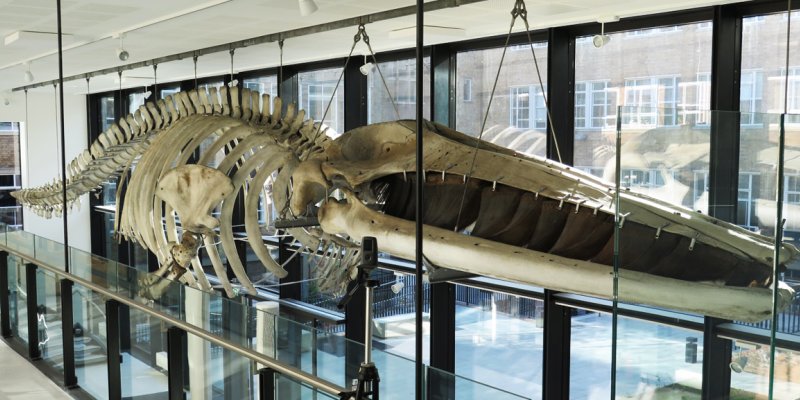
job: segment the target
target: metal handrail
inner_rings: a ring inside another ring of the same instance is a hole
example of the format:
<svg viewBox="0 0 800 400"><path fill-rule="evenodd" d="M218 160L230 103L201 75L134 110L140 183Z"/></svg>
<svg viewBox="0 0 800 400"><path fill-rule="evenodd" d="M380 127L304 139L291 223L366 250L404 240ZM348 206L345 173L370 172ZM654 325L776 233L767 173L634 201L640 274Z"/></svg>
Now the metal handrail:
<svg viewBox="0 0 800 400"><path fill-rule="evenodd" d="M336 396L340 396L347 391L346 389L307 373L301 370L268 357L253 350L220 338L205 330L178 319L158 310L147 307L115 292L84 279L66 272L52 265L32 258L15 250L0 245L4 250L10 254L35 264L39 267L88 288L93 291L140 311L146 313L214 344L265 366L282 375L308 385L317 390Z"/></svg>

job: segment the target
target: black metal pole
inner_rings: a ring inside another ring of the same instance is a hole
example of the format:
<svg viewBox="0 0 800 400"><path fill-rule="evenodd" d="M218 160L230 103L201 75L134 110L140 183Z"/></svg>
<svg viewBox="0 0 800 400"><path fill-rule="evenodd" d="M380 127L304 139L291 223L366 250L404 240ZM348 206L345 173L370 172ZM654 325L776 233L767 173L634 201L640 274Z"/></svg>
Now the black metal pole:
<svg viewBox="0 0 800 400"><path fill-rule="evenodd" d="M105 302L106 314L106 328L107 352L108 399L112 400L121 400L122 395L121 391L121 361L120 332L119 322L120 320L120 310L121 304L114 300L109 300Z"/></svg>
<svg viewBox="0 0 800 400"><path fill-rule="evenodd" d="M259 370L259 400L275 400L275 371L269 368L263 368Z"/></svg>
<svg viewBox="0 0 800 400"><path fill-rule="evenodd" d="M73 313L73 307L72 290L74 283L68 279L60 279L60 290L62 327L62 345L63 365L64 387L69 388L77 387L78 383L75 367L74 332L73 324L74 320Z"/></svg>
<svg viewBox="0 0 800 400"><path fill-rule="evenodd" d="M0 335L4 338L8 338L12 336L12 333L10 321L10 298L8 274L8 253L4 251L0 251Z"/></svg>
<svg viewBox="0 0 800 400"><path fill-rule="evenodd" d="M170 327L167 332L168 368L168 384L169 400L181 400L185 399L184 386L184 360L187 354L185 353L183 343L185 339L186 333L178 327Z"/></svg>
<svg viewBox="0 0 800 400"><path fill-rule="evenodd" d="M68 222L68 207L67 203L66 176L65 130L64 112L63 69L62 17L61 8L61 0L57 0L57 20L58 42L59 94L60 112L61 157L60 161L61 165L62 201L63 207L62 211L64 243L64 266L66 272L70 272L69 257Z"/></svg>
<svg viewBox="0 0 800 400"><path fill-rule="evenodd" d="M26 280L27 302L28 341L29 356L30 360L37 360L41 359L41 353L39 345L38 326L38 312L37 289L37 266L34 264L26 263Z"/></svg>
<svg viewBox="0 0 800 400"><path fill-rule="evenodd" d="M415 227L416 249L415 259L416 265L415 298L416 309L415 362L415 396L416 400L423 400L423 308L423 237L424 195L423 190L424 186L423 177L424 168L423 157L423 77L424 13L424 0L417 0L416 5L416 119L416 192L415 206L416 212Z"/></svg>

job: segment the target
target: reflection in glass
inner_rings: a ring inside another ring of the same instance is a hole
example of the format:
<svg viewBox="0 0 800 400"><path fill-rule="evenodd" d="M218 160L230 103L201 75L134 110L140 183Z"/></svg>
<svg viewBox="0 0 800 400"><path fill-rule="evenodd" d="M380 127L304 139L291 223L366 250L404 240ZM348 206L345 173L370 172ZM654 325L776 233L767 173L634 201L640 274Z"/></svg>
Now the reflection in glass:
<svg viewBox="0 0 800 400"><path fill-rule="evenodd" d="M368 76L368 123L373 123L403 119L416 119L416 59L404 59L399 61L379 62L378 66L388 87L388 93L377 70L373 69ZM426 56L423 60L423 104L428 104L430 99L430 58ZM430 107L426 106L422 108L424 119L430 119ZM392 104L392 98L397 106L397 113Z"/></svg>
<svg viewBox="0 0 800 400"><path fill-rule="evenodd" d="M529 44L508 47L482 138L487 141L530 155L546 155L546 137L547 115L543 93L547 91L547 43L533 43L544 86L540 87ZM456 129L471 136L478 136L485 116L503 48L461 52L457 54L456 86L462 92L457 94L456 111Z"/></svg>
<svg viewBox="0 0 800 400"><path fill-rule="evenodd" d="M707 186L708 174L711 47L712 32L702 22L684 25L645 29L612 34L610 42L600 49L594 47L589 36L577 38L575 72L575 166L611 182L614 178L615 139L617 106L623 106L622 186L676 204L707 211ZM662 48L665 43L674 43L669 50ZM674 56L677 51L682 55L676 64ZM660 47L663 51L651 51Z"/></svg>
<svg viewBox="0 0 800 400"><path fill-rule="evenodd" d="M763 345L741 341L736 341L732 343L731 382L731 398L742 399L753 399L766 398L769 392L769 379L770 349L768 345ZM773 398L792 400L796 399L800 390L800 353L784 349L776 348Z"/></svg>

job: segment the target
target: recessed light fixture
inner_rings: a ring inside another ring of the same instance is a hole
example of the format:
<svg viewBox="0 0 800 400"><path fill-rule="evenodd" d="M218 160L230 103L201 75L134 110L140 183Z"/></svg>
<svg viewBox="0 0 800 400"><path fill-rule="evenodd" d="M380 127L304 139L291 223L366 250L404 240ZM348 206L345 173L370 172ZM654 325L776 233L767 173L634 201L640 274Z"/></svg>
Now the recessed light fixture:
<svg viewBox="0 0 800 400"><path fill-rule="evenodd" d="M318 7L314 1L315 0L298 0L300 12L301 16L308 16L312 14L318 10Z"/></svg>

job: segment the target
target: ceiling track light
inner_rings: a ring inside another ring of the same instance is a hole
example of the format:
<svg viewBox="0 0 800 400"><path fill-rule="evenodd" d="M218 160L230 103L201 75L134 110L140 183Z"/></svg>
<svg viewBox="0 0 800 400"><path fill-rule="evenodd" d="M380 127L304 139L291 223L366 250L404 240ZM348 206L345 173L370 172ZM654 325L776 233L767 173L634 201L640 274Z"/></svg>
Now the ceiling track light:
<svg viewBox="0 0 800 400"><path fill-rule="evenodd" d="M318 7L314 1L315 0L298 0L300 12L301 16L308 16L312 14L318 10Z"/></svg>
<svg viewBox="0 0 800 400"><path fill-rule="evenodd" d="M604 27L605 23L615 22L619 22L619 17L615 16L610 17L602 18L597 21L597 22L601 23L601 32L599 35L595 35L592 40L593 44L596 48L600 48L604 46L609 43L611 39L610 36L605 34Z"/></svg>
<svg viewBox="0 0 800 400"><path fill-rule="evenodd" d="M610 40L611 39L609 35L605 35L604 30L604 23L601 23L601 32L599 35L595 35L592 40L593 44L596 48L600 48L606 45Z"/></svg>

